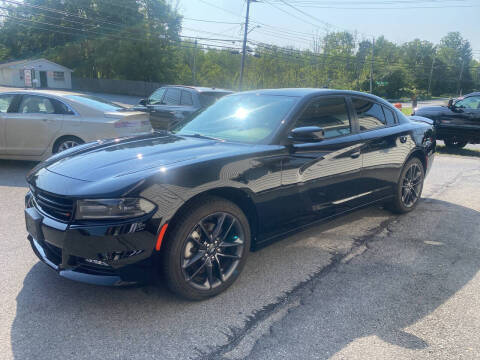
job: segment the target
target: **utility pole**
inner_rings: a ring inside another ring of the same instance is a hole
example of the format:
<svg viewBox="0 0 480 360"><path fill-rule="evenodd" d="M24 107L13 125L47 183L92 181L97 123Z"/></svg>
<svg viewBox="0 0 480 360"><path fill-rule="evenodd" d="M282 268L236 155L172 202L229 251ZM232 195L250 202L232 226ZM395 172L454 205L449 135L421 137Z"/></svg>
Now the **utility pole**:
<svg viewBox="0 0 480 360"><path fill-rule="evenodd" d="M370 93L373 93L373 76L374 58L374 52L375 42L375 38L373 38L372 47L371 59L370 74Z"/></svg>
<svg viewBox="0 0 480 360"><path fill-rule="evenodd" d="M197 39L195 39L195 42L193 58L193 85L196 86L196 63L197 45Z"/></svg>
<svg viewBox="0 0 480 360"><path fill-rule="evenodd" d="M430 72L428 86L427 95L430 95L432 79L434 67L436 59L436 54L434 53L431 67Z"/></svg>
<svg viewBox="0 0 480 360"><path fill-rule="evenodd" d="M255 2L258 0L247 0L247 6L245 22L244 36L242 50L241 68L240 73L239 86L239 90L242 90L243 85L244 67L245 69L246 52L247 40L248 32L249 18L250 4L251 2Z"/></svg>
<svg viewBox="0 0 480 360"><path fill-rule="evenodd" d="M461 85L463 73L464 67L464 59L462 59L462 61L460 73L458 83L457 92L459 95L460 97L462 94L462 90Z"/></svg>

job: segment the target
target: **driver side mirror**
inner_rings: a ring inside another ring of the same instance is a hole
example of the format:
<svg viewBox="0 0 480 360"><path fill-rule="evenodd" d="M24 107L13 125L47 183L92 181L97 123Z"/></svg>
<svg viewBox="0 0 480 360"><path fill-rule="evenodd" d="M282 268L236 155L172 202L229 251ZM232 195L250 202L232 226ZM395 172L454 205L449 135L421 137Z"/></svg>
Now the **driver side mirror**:
<svg viewBox="0 0 480 360"><path fill-rule="evenodd" d="M452 99L449 99L448 104L448 108L452 108L453 107L453 103L454 99L450 98Z"/></svg>
<svg viewBox="0 0 480 360"><path fill-rule="evenodd" d="M145 99L141 99L138 103L139 105L146 106L147 104L147 100Z"/></svg>
<svg viewBox="0 0 480 360"><path fill-rule="evenodd" d="M310 126L306 127L301 127L293 129L290 133L288 137L290 141L297 142L301 142L305 143L318 142L324 140L325 136L324 130L317 126Z"/></svg>

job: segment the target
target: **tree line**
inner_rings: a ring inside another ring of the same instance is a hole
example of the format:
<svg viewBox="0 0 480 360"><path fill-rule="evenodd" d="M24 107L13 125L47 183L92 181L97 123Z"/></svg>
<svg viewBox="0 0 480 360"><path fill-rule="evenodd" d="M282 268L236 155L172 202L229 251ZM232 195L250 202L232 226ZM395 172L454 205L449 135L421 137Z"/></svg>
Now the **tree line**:
<svg viewBox="0 0 480 360"><path fill-rule="evenodd" d="M0 62L41 56L73 69L76 77L153 81L163 83L208 86L234 89L238 88L241 56L238 46L230 45L208 46L201 36L197 41L180 36L183 18L176 8L165 0L23 0L7 0L0 8ZM252 41L248 43L244 87L248 89L287 87L322 87L368 91L387 98L440 96L471 92L480 89L480 63L474 59L470 43L457 32L447 33L438 44L418 39L400 45L389 41L383 36L373 39L360 39L355 32L340 31L312 37L312 47L306 51L291 47L282 47Z"/></svg>

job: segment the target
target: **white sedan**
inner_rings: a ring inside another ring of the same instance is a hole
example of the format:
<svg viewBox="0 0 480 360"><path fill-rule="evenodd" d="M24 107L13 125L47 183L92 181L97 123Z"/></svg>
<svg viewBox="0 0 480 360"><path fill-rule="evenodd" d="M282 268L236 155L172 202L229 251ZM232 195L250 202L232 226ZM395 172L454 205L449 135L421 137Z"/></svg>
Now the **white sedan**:
<svg viewBox="0 0 480 360"><path fill-rule="evenodd" d="M30 91L26 90L0 93L0 159L29 160L43 160L53 154L83 143L105 138L112 138L150 133L152 129L147 113L130 110L121 106L96 97L78 93L55 91Z"/></svg>

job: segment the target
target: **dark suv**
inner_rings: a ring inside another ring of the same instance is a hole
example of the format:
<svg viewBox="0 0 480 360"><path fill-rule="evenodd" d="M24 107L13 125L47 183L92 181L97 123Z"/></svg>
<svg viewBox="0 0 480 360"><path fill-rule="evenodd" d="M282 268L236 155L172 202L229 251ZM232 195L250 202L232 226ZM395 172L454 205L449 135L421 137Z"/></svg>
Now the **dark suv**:
<svg viewBox="0 0 480 360"><path fill-rule="evenodd" d="M148 99L142 99L134 109L149 112L152 127L156 130L167 130L180 121L199 110L209 106L222 97L232 93L232 91L222 89L198 87L180 86L164 86L153 92Z"/></svg>
<svg viewBox="0 0 480 360"><path fill-rule="evenodd" d="M416 115L429 118L433 120L435 125L438 140L443 140L447 147L452 147L461 148L470 143L480 143L480 92L474 92L454 100L450 99L448 106L438 106L424 107L414 111L413 115Z"/></svg>

